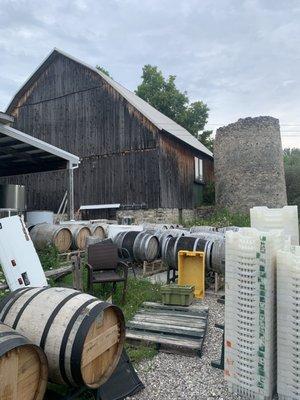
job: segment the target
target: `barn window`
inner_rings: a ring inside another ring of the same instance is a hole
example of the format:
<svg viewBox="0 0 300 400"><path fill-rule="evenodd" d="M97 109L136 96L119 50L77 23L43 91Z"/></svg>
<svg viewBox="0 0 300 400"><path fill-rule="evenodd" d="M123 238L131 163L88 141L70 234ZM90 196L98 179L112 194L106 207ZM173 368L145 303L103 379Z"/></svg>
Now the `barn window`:
<svg viewBox="0 0 300 400"><path fill-rule="evenodd" d="M203 160L195 157L194 159L195 161L195 180L198 181L203 181Z"/></svg>

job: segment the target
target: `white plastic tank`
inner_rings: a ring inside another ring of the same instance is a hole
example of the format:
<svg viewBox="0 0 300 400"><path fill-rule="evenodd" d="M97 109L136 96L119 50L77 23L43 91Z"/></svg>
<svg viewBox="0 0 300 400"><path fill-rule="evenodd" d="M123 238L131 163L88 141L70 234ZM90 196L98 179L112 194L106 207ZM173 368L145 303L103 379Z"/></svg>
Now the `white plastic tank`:
<svg viewBox="0 0 300 400"><path fill-rule="evenodd" d="M39 224L44 223L53 224L54 218L54 213L51 211L28 211L27 213L26 211L26 216L27 226L30 227Z"/></svg>

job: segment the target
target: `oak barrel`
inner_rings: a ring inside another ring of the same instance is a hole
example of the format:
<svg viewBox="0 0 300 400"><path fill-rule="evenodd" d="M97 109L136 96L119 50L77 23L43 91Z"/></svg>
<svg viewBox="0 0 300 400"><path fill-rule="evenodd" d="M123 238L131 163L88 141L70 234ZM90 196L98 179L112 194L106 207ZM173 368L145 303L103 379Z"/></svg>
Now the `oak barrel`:
<svg viewBox="0 0 300 400"><path fill-rule="evenodd" d="M68 225L68 229L70 229L72 236L72 241L71 248L74 250L82 250L86 249L86 245L87 238L88 236L92 236L90 228L87 226L82 225L78 224L72 224Z"/></svg>
<svg viewBox="0 0 300 400"><path fill-rule="evenodd" d="M133 252L133 250L134 242L137 236L140 232L138 231L121 231L123 232L119 232L113 239L113 242L117 245L119 250L124 249L126 249L130 257L132 258L134 257Z"/></svg>
<svg viewBox="0 0 300 400"><path fill-rule="evenodd" d="M133 250L133 256L136 261L144 261L151 262L155 260L158 256L159 252L159 242L156 236L155 236L144 231L139 232L134 241L133 247L132 252Z"/></svg>
<svg viewBox="0 0 300 400"><path fill-rule="evenodd" d="M15 329L44 350L48 360L50 382L77 387L85 385L90 388L97 388L107 380L115 369L123 349L125 334L123 313L118 307L100 300L90 295L67 288L45 287L47 288L28 288L19 290L12 293L0 302L0 320Z"/></svg>
<svg viewBox="0 0 300 400"><path fill-rule="evenodd" d="M36 249L38 250L42 250L50 245L56 247L59 252L65 252L69 250L71 246L72 240L72 235L69 228L58 225L44 223L33 226L30 230L30 235Z"/></svg>
<svg viewBox="0 0 300 400"><path fill-rule="evenodd" d="M89 223L88 226L91 232L92 236L98 237L102 239L105 239L106 235L106 227L104 224L94 223Z"/></svg>
<svg viewBox="0 0 300 400"><path fill-rule="evenodd" d="M47 384L48 376L48 369L46 357L44 353L38 346L34 345L26 338L6 325L0 323L0 399L19 400L43 400Z"/></svg>

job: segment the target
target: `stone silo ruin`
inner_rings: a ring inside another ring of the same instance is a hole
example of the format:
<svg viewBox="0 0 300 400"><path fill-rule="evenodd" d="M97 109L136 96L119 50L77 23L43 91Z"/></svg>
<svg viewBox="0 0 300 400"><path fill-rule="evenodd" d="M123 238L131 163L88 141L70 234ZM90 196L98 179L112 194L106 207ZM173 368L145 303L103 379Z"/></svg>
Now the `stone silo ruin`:
<svg viewBox="0 0 300 400"><path fill-rule="evenodd" d="M279 120L268 116L260 116L260 117L240 119L235 123L230 124L217 130L214 147L214 160L216 188L216 202L217 206L236 212L248 213L250 208L255 206L281 207L287 204L286 188L285 181L282 147L280 133Z"/></svg>

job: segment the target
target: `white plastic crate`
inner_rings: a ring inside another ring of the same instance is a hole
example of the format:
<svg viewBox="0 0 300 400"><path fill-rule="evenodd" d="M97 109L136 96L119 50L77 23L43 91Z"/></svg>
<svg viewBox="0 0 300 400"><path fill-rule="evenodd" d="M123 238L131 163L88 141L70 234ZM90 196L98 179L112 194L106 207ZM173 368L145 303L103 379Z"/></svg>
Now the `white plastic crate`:
<svg viewBox="0 0 300 400"><path fill-rule="evenodd" d="M277 388L279 400L296 400L300 399L300 246L291 246L289 250L287 249L279 251L277 255L277 362L278 366L277 379Z"/></svg>
<svg viewBox="0 0 300 400"><path fill-rule="evenodd" d="M249 399L265 400L272 399L276 382L276 364L275 303L276 299L275 288L275 276L276 254L277 250L282 247L284 242L282 233L278 231L274 232L264 232L251 228L243 228L239 232L226 232L225 283L225 377L231 391Z"/></svg>
<svg viewBox="0 0 300 400"><path fill-rule="evenodd" d="M297 206L285 206L281 208L253 207L250 211L251 227L264 231L268 231L276 229L282 229L285 235L291 237L291 245L299 245L299 238L298 215L298 210Z"/></svg>

